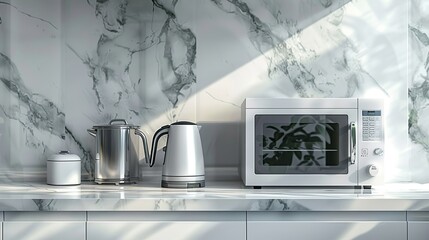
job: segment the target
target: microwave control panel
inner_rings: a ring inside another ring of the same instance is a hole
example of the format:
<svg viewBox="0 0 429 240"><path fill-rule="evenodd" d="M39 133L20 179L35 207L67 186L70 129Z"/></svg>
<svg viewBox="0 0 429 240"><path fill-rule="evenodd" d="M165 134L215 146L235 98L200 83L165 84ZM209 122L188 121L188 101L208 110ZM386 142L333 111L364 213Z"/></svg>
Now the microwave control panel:
<svg viewBox="0 0 429 240"><path fill-rule="evenodd" d="M358 99L358 116L359 114L358 129L360 137L357 144L358 149L357 153L358 161L358 179L359 185L365 186L380 185L384 183L384 151L385 153L384 144L385 140L384 131L384 105L382 99Z"/></svg>
<svg viewBox="0 0 429 240"><path fill-rule="evenodd" d="M382 135L383 133L381 111L379 110L373 111L363 110L362 113L362 140L365 141L382 141L383 139Z"/></svg>

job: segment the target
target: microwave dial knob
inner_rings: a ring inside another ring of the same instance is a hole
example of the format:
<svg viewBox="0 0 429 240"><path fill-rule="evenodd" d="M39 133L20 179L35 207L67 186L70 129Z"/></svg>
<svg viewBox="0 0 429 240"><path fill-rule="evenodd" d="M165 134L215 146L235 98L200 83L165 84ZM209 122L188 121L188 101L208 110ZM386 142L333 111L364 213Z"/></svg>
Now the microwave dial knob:
<svg viewBox="0 0 429 240"><path fill-rule="evenodd" d="M374 177L377 176L377 175L379 171L379 167L378 169L377 165L370 165L368 168L368 172L370 176Z"/></svg>
<svg viewBox="0 0 429 240"><path fill-rule="evenodd" d="M373 152L374 154L378 156L382 156L384 152L382 148L375 148Z"/></svg>

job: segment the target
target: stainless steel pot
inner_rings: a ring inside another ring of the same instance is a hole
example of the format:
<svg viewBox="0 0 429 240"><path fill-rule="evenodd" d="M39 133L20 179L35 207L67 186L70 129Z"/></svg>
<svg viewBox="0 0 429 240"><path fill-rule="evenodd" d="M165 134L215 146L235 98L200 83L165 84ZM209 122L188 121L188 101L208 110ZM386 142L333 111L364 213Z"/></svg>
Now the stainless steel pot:
<svg viewBox="0 0 429 240"><path fill-rule="evenodd" d="M145 134L139 130L139 126L128 124L126 120L122 119L113 119L106 125L95 126L91 129L87 130L90 135L96 138L95 178L95 182L99 184L106 183L112 183L116 184L137 182L139 178L138 137L139 135L143 142L145 153L147 152L147 140Z"/></svg>

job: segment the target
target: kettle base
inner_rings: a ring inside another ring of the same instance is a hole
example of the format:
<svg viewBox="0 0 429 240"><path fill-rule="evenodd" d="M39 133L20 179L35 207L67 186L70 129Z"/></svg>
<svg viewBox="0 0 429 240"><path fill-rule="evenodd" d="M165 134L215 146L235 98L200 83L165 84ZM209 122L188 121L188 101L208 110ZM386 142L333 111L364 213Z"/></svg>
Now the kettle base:
<svg viewBox="0 0 429 240"><path fill-rule="evenodd" d="M205 180L195 181L170 181L162 180L161 182L161 186L164 188L198 188L205 187Z"/></svg>

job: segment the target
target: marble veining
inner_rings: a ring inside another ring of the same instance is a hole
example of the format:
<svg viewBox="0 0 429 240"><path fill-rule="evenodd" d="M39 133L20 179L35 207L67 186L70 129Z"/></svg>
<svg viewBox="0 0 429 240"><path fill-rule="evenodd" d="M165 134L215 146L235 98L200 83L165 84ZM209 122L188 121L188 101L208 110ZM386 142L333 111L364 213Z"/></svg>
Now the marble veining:
<svg viewBox="0 0 429 240"><path fill-rule="evenodd" d="M163 89L163 91L173 106L176 107L179 101L179 97L184 97L184 91L189 88L192 84L196 83L196 77L193 70L195 68L196 50L196 38L191 29L187 28L180 24L174 12L174 8L178 1L170 1L172 6L166 6L169 1L163 1L153 0L154 5L163 10L168 16L160 33L160 37L165 35L165 48L164 57L166 57L170 70L174 73L175 78L171 84ZM176 55L174 54L177 49L173 49L179 44L182 44L186 50L182 55Z"/></svg>
<svg viewBox="0 0 429 240"><path fill-rule="evenodd" d="M32 15L24 11L22 11L17 7L10 3L11 2L0 1L0 5L1 4L7 5L13 8L20 13L28 17L33 18L40 21L44 22L48 24L52 27L56 29L58 29L54 24L49 21L39 17L35 16ZM1 18L0 16L0 24L2 23Z"/></svg>
<svg viewBox="0 0 429 240"><path fill-rule="evenodd" d="M132 39L126 31L128 22L135 20L135 16L126 13L129 1L122 1L87 1L88 7L94 8L94 13L96 17L102 20L103 28L98 40L95 55L88 53L82 53L69 42L65 41L66 49L72 52L90 70L88 75L92 80L92 90L97 103L98 115L91 120L97 123L105 123L114 118L123 118L135 123L144 123L151 114L150 109L142 99L142 94L139 90L142 79L130 76L131 65L137 54L157 45L164 44L163 59L159 62L160 68L160 83L164 96L170 103L169 121L178 121L181 111L179 104L189 96L191 86L197 82L194 72L196 53L196 38L190 29L180 24L174 13L177 0L170 5L167 1L152 1L153 8L157 8L166 14L165 22L160 29L152 31L142 39L138 38ZM22 107L2 105L3 114L11 121L17 121L33 136L41 133L34 133L35 127L42 131L47 131L65 140L69 146L79 151L82 161L83 173L91 175L93 168L92 156L88 147L82 143L82 133L74 134L71 126L66 126L65 113L54 103L44 96L33 92L23 83L16 66L10 58L2 53L1 57L2 75L2 82L9 92L16 95L22 105L26 105L29 110L27 114L17 111ZM0 4L5 4L25 16L47 24L55 30L63 30L47 20L21 10L13 4L1 1ZM44 160L49 155L56 151L57 146L50 146L42 140L38 140L37 135L31 144L34 148L43 147ZM152 15L159 14L153 10ZM133 4L140 3L133 0ZM164 112L164 107L159 109Z"/></svg>
<svg viewBox="0 0 429 240"><path fill-rule="evenodd" d="M410 155L414 156L414 161L411 163L413 168L416 169L414 172L413 180L420 182L426 182L429 178L426 173L429 168L429 139L427 123L427 119L429 116L428 108L429 104L429 83L428 79L429 73L429 38L427 34L429 33L429 25L426 24L427 20L427 2L413 0L410 4L410 20L408 25L409 33L410 51L409 58L410 65L408 95L409 100L408 131L411 142L417 146L419 151L412 151ZM419 153L426 156L420 158L414 154ZM423 153L419 152L423 149Z"/></svg>
<svg viewBox="0 0 429 240"><path fill-rule="evenodd" d="M64 137L64 133L65 115L54 103L40 95L32 93L23 83L16 65L4 54L0 53L0 67L1 71L0 80L10 93L14 94L20 102L19 106L9 107L5 106L1 106L2 111L8 118L18 120L34 137L34 128L45 131L60 137ZM29 109L20 109L22 105L25 105Z"/></svg>
<svg viewBox="0 0 429 240"><path fill-rule="evenodd" d="M240 18L248 27L249 38L255 48L268 60L268 75L271 80L280 82L280 86L285 89L285 94L289 96L290 92L282 82L287 81L291 82L294 89L299 97L346 97L361 96L366 89L375 87L384 95L388 95L385 89L370 75L364 70L357 55L357 49L342 31L342 21L348 1L339 1L334 5L328 1L320 1L321 6L328 9L322 13L325 17L309 26L303 26L289 18L287 13L282 13L282 9L272 2L263 6L271 15L275 22L270 24L263 22L252 10L249 4L255 5L255 1L225 0L212 0L221 10L229 14L233 14ZM303 3L299 7L306 9L316 8L317 3ZM331 46L336 50L331 53L326 51L326 46ZM315 39L312 45L304 44L310 39ZM266 1L260 1L262 5Z"/></svg>
<svg viewBox="0 0 429 240"><path fill-rule="evenodd" d="M310 209L299 204L299 202L292 200L275 199L272 199L268 200L260 200L254 203L251 207L252 210L277 211L309 211Z"/></svg>
<svg viewBox="0 0 429 240"><path fill-rule="evenodd" d="M284 41L284 40L273 34L270 28L255 15L251 11L248 5L244 2L238 0L228 1L222 1L214 0L213 2L222 10L228 13L235 14L245 21L249 29L249 38L256 49L268 59L268 72L270 77L271 77L280 71L291 81L295 89L301 97L309 97L305 88L304 84L308 85L308 88L315 90L317 92L321 92L315 87L314 80L314 76L301 64L295 60L294 54L293 54ZM231 4L235 7L226 6ZM268 54L271 50L273 54Z"/></svg>
<svg viewBox="0 0 429 240"><path fill-rule="evenodd" d="M50 211L54 210L55 200L47 200L37 199L33 199L34 203L37 207L39 211Z"/></svg>
<svg viewBox="0 0 429 240"><path fill-rule="evenodd" d="M350 189L289 189L273 188L256 190L243 187L241 182L210 182L206 188L198 189L163 189L159 187L159 183L142 183L135 185L113 186L98 185L85 183L80 186L48 186L42 183L24 184L14 184L0 185L0 211L140 211L295 211L416 211L427 211L429 207L428 194L429 196L428 185L402 184L391 185L367 191Z"/></svg>
<svg viewBox="0 0 429 240"><path fill-rule="evenodd" d="M419 126L419 122L420 114L428 105L429 96L427 94L429 90L428 72L429 70L429 56L428 54L421 64L424 72L418 71L411 81L412 85L409 87L408 94L410 100L409 117L409 125L408 127L409 135L412 141L422 146L425 150L425 151L429 152L429 141L428 134ZM413 38L419 42L423 48L429 47L429 38L426 33L411 25L409 25L409 30L411 33L410 37ZM426 52L428 51L424 49L417 49L419 50L423 50Z"/></svg>
<svg viewBox="0 0 429 240"><path fill-rule="evenodd" d="M40 94L32 92L25 84L21 77L17 67L8 56L0 52L0 79L3 85L12 96L16 97L18 103L15 105L6 105L2 103L0 107L4 115L10 120L14 120L18 122L25 128L27 133L25 142L27 146L37 149L42 149L43 161L50 155L57 151L56 146L51 146L45 142L46 138L40 136L42 131L54 136L58 137L57 141L60 142L65 139L70 139L72 143L80 148L83 161L83 170L88 173L92 172L89 162L93 158L90 154L73 134L65 125L65 113L56 104L46 97ZM10 6L22 15L32 18L47 24L57 31L59 29L51 22L42 18L34 16L21 10L12 4L4 2L0 2L2 4L6 4Z"/></svg>
<svg viewBox="0 0 429 240"><path fill-rule="evenodd" d="M101 18L103 22L104 29L99 38L97 45L96 56L87 59L80 57L90 70L89 76L92 78L93 84L92 89L97 99L97 107L99 112L112 111L116 111L108 113L115 118L122 117L129 119L130 114L135 115L139 112L138 105L139 100L137 94L133 89L137 88L134 82L129 75L129 69L134 54L138 52L143 51L156 43L154 39L148 44L146 41L142 42L137 42L135 46L122 45L121 39L127 19L126 13L127 1L97 1L95 7L95 15Z"/></svg>
<svg viewBox="0 0 429 240"><path fill-rule="evenodd" d="M69 47L82 61L89 69L93 84L92 88L97 99L97 108L100 113L107 113L108 117L104 117L103 121L112 118L139 119L134 121L139 123L145 120L138 116L148 108L142 98L142 93L136 91L141 83L142 79L133 79L130 75L130 67L136 54L147 50L156 45L164 44L163 58L159 63L162 92L170 103L173 110L177 108L181 98L187 98L186 90L197 81L194 72L196 52L196 38L190 29L183 26L178 21L174 12L177 1L152 1L154 7L159 8L167 16L161 29L152 31L142 39L127 39L129 34L125 32L127 23L131 17L127 15L127 6L129 1L123 0L119 1L104 1L95 3L95 14L102 19L104 28L98 40L96 53L95 57L85 58L79 55L76 51ZM169 121L176 121L179 117L177 113L173 113ZM158 14L153 11L152 14Z"/></svg>

